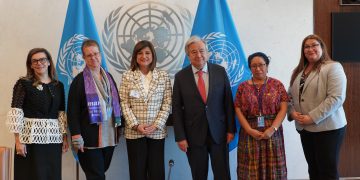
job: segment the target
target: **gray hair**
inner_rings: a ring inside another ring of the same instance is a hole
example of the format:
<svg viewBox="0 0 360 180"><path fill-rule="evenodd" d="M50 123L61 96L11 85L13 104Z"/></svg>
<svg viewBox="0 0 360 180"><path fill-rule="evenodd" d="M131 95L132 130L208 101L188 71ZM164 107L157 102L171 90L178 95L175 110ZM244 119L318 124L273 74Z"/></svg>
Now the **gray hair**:
<svg viewBox="0 0 360 180"><path fill-rule="evenodd" d="M188 56L189 54L189 46L194 43L201 42L203 42L205 44L205 48L207 52L208 50L207 44L205 40L200 38L199 36L193 35L195 36L191 36L187 41L185 45L185 51Z"/></svg>

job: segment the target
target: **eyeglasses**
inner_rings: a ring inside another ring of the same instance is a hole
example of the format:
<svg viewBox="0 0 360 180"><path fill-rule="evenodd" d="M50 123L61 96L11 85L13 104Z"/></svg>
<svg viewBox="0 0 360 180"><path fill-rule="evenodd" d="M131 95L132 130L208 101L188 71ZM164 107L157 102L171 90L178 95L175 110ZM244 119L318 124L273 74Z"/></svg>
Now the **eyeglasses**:
<svg viewBox="0 0 360 180"><path fill-rule="evenodd" d="M254 65L250 65L250 68L254 70L258 68L262 69L263 68L267 65L265 64L258 64L256 65L255 63Z"/></svg>
<svg viewBox="0 0 360 180"><path fill-rule="evenodd" d="M95 57L99 57L100 53L101 52L94 52L96 53L85 55L84 57L89 59Z"/></svg>
<svg viewBox="0 0 360 180"><path fill-rule="evenodd" d="M45 64L48 60L47 58L42 58L38 59L31 59L31 63L33 64L37 64L39 61L41 64Z"/></svg>
<svg viewBox="0 0 360 180"><path fill-rule="evenodd" d="M318 47L319 46L321 45L319 44L313 44L311 45L305 45L304 48L306 50L314 49Z"/></svg>

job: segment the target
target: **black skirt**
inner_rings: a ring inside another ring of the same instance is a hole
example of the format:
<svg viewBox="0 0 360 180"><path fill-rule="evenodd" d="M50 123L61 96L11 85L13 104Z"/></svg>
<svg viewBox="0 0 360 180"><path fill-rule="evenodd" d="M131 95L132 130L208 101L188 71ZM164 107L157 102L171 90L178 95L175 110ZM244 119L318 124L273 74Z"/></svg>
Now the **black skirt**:
<svg viewBox="0 0 360 180"><path fill-rule="evenodd" d="M21 156L14 153L14 180L62 180L61 171L62 149L62 144L27 144L26 147L27 153L26 157Z"/></svg>

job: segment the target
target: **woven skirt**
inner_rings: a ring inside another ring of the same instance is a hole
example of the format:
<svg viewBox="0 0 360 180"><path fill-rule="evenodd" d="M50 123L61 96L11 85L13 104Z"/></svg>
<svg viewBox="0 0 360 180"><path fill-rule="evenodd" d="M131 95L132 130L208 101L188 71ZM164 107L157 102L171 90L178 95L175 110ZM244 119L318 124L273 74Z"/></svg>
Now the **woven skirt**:
<svg viewBox="0 0 360 180"><path fill-rule="evenodd" d="M239 136L238 150L237 154L238 162L237 172L239 180L287 180L287 175L286 158L285 154L283 130L281 125L280 128L274 133L270 139L262 140L257 140L245 132L245 130L241 129ZM263 132L266 128L271 127L273 120L266 119L265 122L265 128L256 128L257 124L256 120L249 122L250 126L259 130Z"/></svg>

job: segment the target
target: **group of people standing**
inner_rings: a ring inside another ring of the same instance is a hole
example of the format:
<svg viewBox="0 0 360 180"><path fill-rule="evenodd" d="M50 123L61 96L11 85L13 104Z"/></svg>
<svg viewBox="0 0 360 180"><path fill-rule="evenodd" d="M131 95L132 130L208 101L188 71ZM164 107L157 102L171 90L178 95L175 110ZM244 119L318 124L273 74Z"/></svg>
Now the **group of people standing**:
<svg viewBox="0 0 360 180"><path fill-rule="evenodd" d="M303 40L300 61L293 72L288 92L280 81L267 75L271 59L261 51L248 56L248 65L252 73L252 78L243 82L239 86L234 100L226 71L223 67L208 62L210 55L205 41L194 35L186 42L185 50L191 64L178 72L175 76L173 91L169 76L166 72L156 68L157 57L154 47L149 41L140 41L134 47L129 70L123 73L119 92L113 76L101 67L100 47L95 40L84 40L81 49L86 65L85 69L75 77L70 86L67 109L65 114L65 96L63 84L57 80L53 61L47 49L39 48L31 49L26 60L27 72L26 76L19 79L14 86L11 108L8 114L7 125L15 135L14 179L61 180L61 154L68 150L68 136L88 180L104 180L106 171L110 165L114 150L120 136L121 116L124 120L130 177L131 180L165 180L164 153L166 133L166 123L170 113L172 113L176 141L180 150L186 153L193 180L207 180L209 156L215 180L225 180L230 178L228 143L233 139L236 132L235 115L241 125L237 154L238 162L237 173L239 179L287 179L287 172L282 122L287 114L289 120L295 120L296 128L300 135L305 157L307 161L310 179L330 180L339 178L337 167L340 149L346 127L346 119L342 105L345 99L346 85L346 77L341 64L332 60L328 54L324 42L316 35L309 35Z"/></svg>

